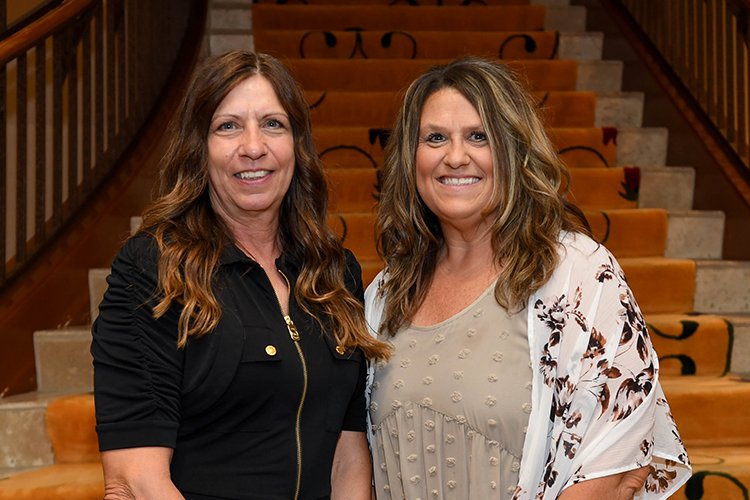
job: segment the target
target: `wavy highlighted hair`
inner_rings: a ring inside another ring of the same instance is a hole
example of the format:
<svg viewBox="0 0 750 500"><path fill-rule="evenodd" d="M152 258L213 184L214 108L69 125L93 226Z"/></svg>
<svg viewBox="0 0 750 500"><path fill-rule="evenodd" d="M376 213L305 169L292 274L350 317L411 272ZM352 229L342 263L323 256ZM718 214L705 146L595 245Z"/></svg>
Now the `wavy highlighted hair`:
<svg viewBox="0 0 750 500"><path fill-rule="evenodd" d="M330 329L337 343L348 348L361 348L368 357L385 358L390 349L373 338L366 329L362 304L345 287L346 258L342 246L326 223L328 191L324 172L312 138L308 105L299 86L281 62L272 56L244 51L232 51L205 61L195 75L182 106L172 123L171 139L163 161L156 199L144 212L142 230L155 238L159 248L159 294L154 311L154 317L161 317L175 301L182 306L178 330L178 347L184 347L189 337L205 335L215 328L221 316L221 308L213 292L213 279L222 250L233 240L226 226L213 209L208 197L209 178L207 164L209 126L215 110L230 91L247 78L261 76L268 80L289 117L294 140L295 172L281 206L279 236L283 250L302 266L295 290L295 297L302 307Z"/></svg>
<svg viewBox="0 0 750 500"><path fill-rule="evenodd" d="M591 233L582 211L566 200L571 176L551 145L531 97L511 70L501 63L474 57L456 59L447 65L434 67L418 78L408 87L386 147L380 187L376 230L378 250L386 265L388 276L379 291L387 297L381 331L393 335L412 318L423 302L435 270L438 253L445 243L439 221L421 199L416 186L415 161L422 110L427 99L440 89L451 88L461 93L478 111L492 151L495 184L490 205L483 215L489 223L495 263L500 271L495 290L496 301L510 310L522 309L529 297L549 279L558 261L558 238L562 230Z"/></svg>

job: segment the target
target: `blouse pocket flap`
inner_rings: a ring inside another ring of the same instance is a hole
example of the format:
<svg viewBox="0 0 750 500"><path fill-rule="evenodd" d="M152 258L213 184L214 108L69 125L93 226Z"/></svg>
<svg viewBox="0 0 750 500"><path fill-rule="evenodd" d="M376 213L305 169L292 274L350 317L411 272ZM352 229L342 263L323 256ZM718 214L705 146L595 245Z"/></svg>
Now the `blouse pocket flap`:
<svg viewBox="0 0 750 500"><path fill-rule="evenodd" d="M333 339L326 337L326 342L334 358L344 360L348 360L357 362L361 362L363 359L363 354L361 350L357 349L345 348L339 344Z"/></svg>
<svg viewBox="0 0 750 500"><path fill-rule="evenodd" d="M245 336L242 355L241 362L271 362L283 360L283 356L278 345L278 339L273 333L271 329L264 327L245 327Z"/></svg>

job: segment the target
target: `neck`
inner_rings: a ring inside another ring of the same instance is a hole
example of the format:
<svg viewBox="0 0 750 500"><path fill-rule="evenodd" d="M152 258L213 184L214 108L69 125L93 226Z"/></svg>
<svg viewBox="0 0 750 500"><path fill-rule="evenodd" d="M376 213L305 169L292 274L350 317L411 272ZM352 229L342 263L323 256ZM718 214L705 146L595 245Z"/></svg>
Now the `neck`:
<svg viewBox="0 0 750 500"><path fill-rule="evenodd" d="M495 276L498 271L492 246L490 231L486 228L476 228L470 231L459 231L443 228L443 232L445 243L438 260L438 268L457 276L469 276L478 274Z"/></svg>
<svg viewBox="0 0 750 500"><path fill-rule="evenodd" d="M273 219L259 217L255 219L241 222L242 223L232 220L224 220L234 241L241 250L250 257L258 262L265 267L269 264L273 264L281 253L281 245L279 240L278 219L274 217Z"/></svg>

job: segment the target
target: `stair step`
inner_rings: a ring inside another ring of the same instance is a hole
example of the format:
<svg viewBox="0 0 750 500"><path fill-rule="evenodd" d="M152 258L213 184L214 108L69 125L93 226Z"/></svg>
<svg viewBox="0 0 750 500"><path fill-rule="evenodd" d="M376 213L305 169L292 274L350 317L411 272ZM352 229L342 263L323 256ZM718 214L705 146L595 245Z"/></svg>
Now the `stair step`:
<svg viewBox="0 0 750 500"><path fill-rule="evenodd" d="M688 453L693 469L693 474L686 484L671 497L674 500L710 499L723 500L744 500L748 499L747 492L750 488L750 453L747 447L695 446L697 447L688 447Z"/></svg>
<svg viewBox="0 0 750 500"><path fill-rule="evenodd" d="M90 309L90 313L92 324L97 317L98 317L99 305L107 288L106 278L110 275L110 268L96 268L89 270L88 275Z"/></svg>
<svg viewBox="0 0 750 500"><path fill-rule="evenodd" d="M640 168L640 187L638 197L639 207L648 208L666 208L672 210L690 210L693 206L693 199L695 180L695 170L691 167L682 167L673 166L669 167L656 167Z"/></svg>
<svg viewBox="0 0 750 500"><path fill-rule="evenodd" d="M6 476L11 476L10 471L50 465L54 463L76 463L99 462L98 444L95 429L94 403L92 394L67 394L33 391L0 400L0 467L6 470ZM6 483L0 481L0 486Z"/></svg>
<svg viewBox="0 0 750 500"><path fill-rule="evenodd" d="M18 473L0 482L0 500L38 499L42 500L101 500L104 495L104 484L102 467L99 461L88 463L75 463L55 464L34 470Z"/></svg>
<svg viewBox="0 0 750 500"><path fill-rule="evenodd" d="M434 65L448 63L451 59L421 59L409 60L363 59L340 60L330 59L293 59L287 58L282 60L288 66L302 87L309 91L398 91ZM505 61L507 66L520 73L527 81L532 91L551 91L592 90L589 86L597 88L613 86L612 82L621 77L622 63L617 61L588 61L534 60ZM580 65L583 69L585 78L581 83L577 82ZM616 88L609 89L609 93L616 92L619 88L619 82ZM351 74L356 74L359 78L352 78Z"/></svg>
<svg viewBox="0 0 750 500"><path fill-rule="evenodd" d="M583 210L590 225L594 239L602 243L619 259L631 257L660 257L664 255L668 226L667 212L662 209L632 209Z"/></svg>
<svg viewBox="0 0 750 500"><path fill-rule="evenodd" d="M253 24L252 13L252 9L247 6L239 4L218 4L214 3L209 10L207 26L208 31L227 29L244 29L250 31Z"/></svg>
<svg viewBox="0 0 750 500"><path fill-rule="evenodd" d="M639 127L621 127L617 129L617 165L624 166L661 167L666 165L668 145L668 129L664 127ZM624 102L632 102L628 100Z"/></svg>
<svg viewBox="0 0 750 500"><path fill-rule="evenodd" d="M727 318L711 315L655 314L646 314L645 319L648 325L651 339L660 360L660 375L678 375L723 376L731 370L730 359L735 343L737 325Z"/></svg>
<svg viewBox="0 0 750 500"><path fill-rule="evenodd" d="M736 374L746 379L750 380L750 314L738 315L733 314L724 316L733 325L734 340L731 359L731 371Z"/></svg>
<svg viewBox="0 0 750 500"><path fill-rule="evenodd" d="M669 211L669 228L665 256L673 258L714 259L722 259L722 253L725 217L722 211L700 211L691 210L687 211Z"/></svg>
<svg viewBox="0 0 750 500"><path fill-rule="evenodd" d="M322 131L333 128L354 127L367 130L375 128L390 129L396 116L402 97L399 91L394 89L368 92L360 92L355 89L347 91L336 90L328 91L306 91L306 98L311 107L311 116L314 137L320 136ZM532 94L541 110L540 112L548 127L559 128L563 127L592 128L596 117L596 96L593 92L575 91L539 91ZM334 144L341 144L340 139Z"/></svg>
<svg viewBox="0 0 750 500"><path fill-rule="evenodd" d="M469 8L458 6L421 5L417 8L404 5L385 6L379 5L339 5L335 6L317 5L280 5L258 4L253 6L253 25L256 30L344 30L355 27L364 30L387 30L400 31L423 30L463 31L540 31L546 28L547 9L543 6L517 5L483 6L479 8ZM580 17L581 10L585 21L585 8L557 7L549 15L550 29L556 29L566 22L564 16ZM559 31L576 31L568 29Z"/></svg>
<svg viewBox="0 0 750 500"><path fill-rule="evenodd" d="M0 467L11 468L35 467L53 464L54 457L51 443L47 434L46 413L48 403L58 396L51 393L32 392L0 399Z"/></svg>
<svg viewBox="0 0 750 500"><path fill-rule="evenodd" d="M544 28L548 30L556 30L562 32L584 32L586 29L586 8L582 6L556 5L548 4L546 8L546 12L544 20Z"/></svg>
<svg viewBox="0 0 750 500"><path fill-rule="evenodd" d="M278 57L291 58L314 58L349 59L353 57L376 59L405 59L424 58L429 59L454 58L469 54L495 59L531 59L596 60L601 59L603 43L603 34L590 32L572 33L562 33L555 31L523 32L453 32L451 37L446 37L444 31L415 31L395 33L391 30L345 31L271 30L258 29L253 32L255 43L258 47L273 47L273 54Z"/></svg>
<svg viewBox="0 0 750 500"><path fill-rule="evenodd" d="M695 311L718 314L743 314L750 313L750 261L706 260L699 260L697 264L697 272L695 296Z"/></svg>
<svg viewBox="0 0 750 500"><path fill-rule="evenodd" d="M694 170L690 168L667 167L648 169L636 167L616 167L612 168L570 168L571 178L572 200L582 208L645 208L661 208L678 211L687 211L692 204L692 189L686 194L687 187L692 185L694 178Z"/></svg>
<svg viewBox="0 0 750 500"><path fill-rule="evenodd" d="M610 60L585 60L583 61L578 61L577 66L576 90L591 91L598 93L609 93L620 92L624 65L622 61Z"/></svg>
<svg viewBox="0 0 750 500"><path fill-rule="evenodd" d="M140 216L132 216L129 221L130 230L130 234L135 236L135 234L140 227L142 223L142 217Z"/></svg>
<svg viewBox="0 0 750 500"><path fill-rule="evenodd" d="M526 5L563 6L568 6L571 0L482 0L483 5ZM395 0L355 0L354 2L351 0L304 0L305 4L316 6L349 5L355 3L358 5L376 5L385 6L393 4ZM231 1L217 1L212 4L240 4L244 5L257 4L280 4L279 0L235 0ZM441 0L442 5L451 6L463 5L464 0ZM406 0L401 0L402 4L406 4Z"/></svg>
<svg viewBox="0 0 750 500"><path fill-rule="evenodd" d="M211 33L208 37L208 50L211 55L218 55L231 50L255 50L254 39L252 35L248 33Z"/></svg>
<svg viewBox="0 0 750 500"><path fill-rule="evenodd" d="M599 127L634 128L641 127L643 115L643 93L639 92L611 92L603 93L601 92L597 94L596 103L596 115L594 126Z"/></svg>
<svg viewBox="0 0 750 500"><path fill-rule="evenodd" d="M81 392L93 390L93 374L92 359L89 351L91 340L91 334L90 327L80 326L61 329L37 331L34 334L34 345L37 387L38 391L53 392Z"/></svg>
<svg viewBox="0 0 750 500"><path fill-rule="evenodd" d="M47 407L46 416L47 431L50 442L53 449L56 463L84 463L95 462L99 461L98 440L95 430L95 410L93 393L75 394L58 397L50 401Z"/></svg>
<svg viewBox="0 0 750 500"><path fill-rule="evenodd" d="M640 208L661 208L673 211L688 211L692 203L692 189L687 189L694 183L694 170L690 168L666 167L658 168L617 167L613 168L570 168L573 202L584 208L628 208L636 206Z"/></svg>
<svg viewBox="0 0 750 500"><path fill-rule="evenodd" d="M568 31L564 32L560 32L558 53L556 58L564 60L576 60L580 61L587 60L601 60L603 51L604 34L600 32L577 31L576 32Z"/></svg>
<svg viewBox="0 0 750 500"><path fill-rule="evenodd" d="M646 314L678 313L694 311L693 300L696 285L696 262L688 259L669 259L661 257L634 257L618 259L624 271L629 284L642 311Z"/></svg>
<svg viewBox="0 0 750 500"><path fill-rule="evenodd" d="M661 381L682 438L687 446L750 446L750 383L740 381L734 376L714 377L696 376L692 377L663 377Z"/></svg>

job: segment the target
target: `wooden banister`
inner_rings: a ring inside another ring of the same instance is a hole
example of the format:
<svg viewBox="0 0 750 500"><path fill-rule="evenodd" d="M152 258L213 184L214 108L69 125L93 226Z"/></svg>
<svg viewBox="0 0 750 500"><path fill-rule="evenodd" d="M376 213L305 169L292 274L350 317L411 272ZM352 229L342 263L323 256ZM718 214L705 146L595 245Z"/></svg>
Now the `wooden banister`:
<svg viewBox="0 0 750 500"><path fill-rule="evenodd" d="M97 0L68 0L41 19L26 27L4 40L0 41L0 66L4 65L35 46L41 40L47 38L56 33L72 22L85 11L90 9L100 2Z"/></svg>
<svg viewBox="0 0 750 500"><path fill-rule="evenodd" d="M0 42L0 178L9 179L0 186L1 205L14 207L14 216L0 221L0 290L48 243L75 214L128 148L161 94L180 49L191 12L205 8L205 1L163 0L154 3L137 0L67 0L43 16Z"/></svg>

